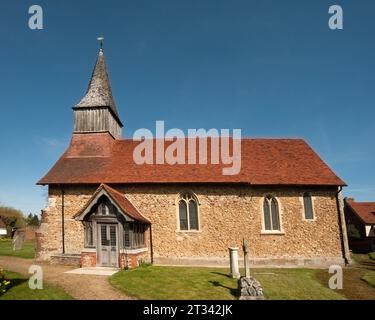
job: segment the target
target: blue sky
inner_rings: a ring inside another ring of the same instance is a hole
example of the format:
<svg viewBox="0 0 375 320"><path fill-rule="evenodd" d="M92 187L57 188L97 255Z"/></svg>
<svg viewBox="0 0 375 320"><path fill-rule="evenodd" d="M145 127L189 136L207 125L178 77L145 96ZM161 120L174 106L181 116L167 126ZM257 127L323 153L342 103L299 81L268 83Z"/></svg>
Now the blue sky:
<svg viewBox="0 0 375 320"><path fill-rule="evenodd" d="M68 145L72 130L72 108L84 95L98 50L97 36L103 34L105 38L105 52L113 89L120 115L125 126L125 136L130 137L137 128L154 128L156 120L166 120L166 128L180 128L186 132L188 128L241 128L244 137L301 137L307 140L320 155L349 186L344 193L359 200L375 200L375 151L374 144L375 122L375 61L374 57L375 1L272 0L253 1L247 0L184 0L80 1L2 0L0 12L1 60L0 94L1 121L0 130L0 203L22 209L26 213L39 213L46 201L46 189L35 185L36 181L46 173ZM328 7L333 4L342 5L344 12L344 31L333 31L328 28ZM44 30L29 30L28 25L28 8L33 4L40 4L44 11Z"/></svg>

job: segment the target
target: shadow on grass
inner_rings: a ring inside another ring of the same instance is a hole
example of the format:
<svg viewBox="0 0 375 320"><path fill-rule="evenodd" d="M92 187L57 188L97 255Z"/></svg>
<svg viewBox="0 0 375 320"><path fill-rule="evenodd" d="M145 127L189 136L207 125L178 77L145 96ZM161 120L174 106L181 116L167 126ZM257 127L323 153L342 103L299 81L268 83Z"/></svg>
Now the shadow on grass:
<svg viewBox="0 0 375 320"><path fill-rule="evenodd" d="M352 255L352 257L355 263L351 266L364 269L369 270L375 271L375 260L371 260L369 256L370 255L363 255L365 254L360 255L356 254L358 255Z"/></svg>
<svg viewBox="0 0 375 320"><path fill-rule="evenodd" d="M221 287L227 289L230 293L233 296L238 298L239 297L239 293L237 288L234 289L234 288L224 285L221 282L217 281L209 281L213 286L217 287ZM228 279L231 279L230 275L226 273L218 272L209 272L212 274L218 275L224 277Z"/></svg>
<svg viewBox="0 0 375 320"><path fill-rule="evenodd" d="M362 267L363 268L348 268L344 269L343 289L336 290L336 292L340 294L347 299L352 300L375 300L375 290L366 280L361 279L366 273L367 269ZM316 274L317 279L323 286L328 287L328 284L330 276L325 270L319 270Z"/></svg>
<svg viewBox="0 0 375 320"><path fill-rule="evenodd" d="M7 280L10 281L10 285L9 285L7 290L9 290L28 281L27 279L11 279Z"/></svg>
<svg viewBox="0 0 375 320"><path fill-rule="evenodd" d="M217 287L221 287L226 289L229 290L230 294L235 297L239 297L239 294L238 289L236 289L226 286L222 284L218 281L209 281L213 286Z"/></svg>
<svg viewBox="0 0 375 320"><path fill-rule="evenodd" d="M226 277L226 278L230 278L229 274L217 272L211 272L209 273L214 274Z"/></svg>
<svg viewBox="0 0 375 320"><path fill-rule="evenodd" d="M5 278L5 280L9 281L11 283L6 287L6 291L5 293L1 293L0 291L0 297L4 294L10 290L28 281L27 279L17 278L13 278L9 279Z"/></svg>
<svg viewBox="0 0 375 320"><path fill-rule="evenodd" d="M374 271L375 269L375 263L367 262L361 262L360 265L362 266L359 266L363 269L370 270Z"/></svg>

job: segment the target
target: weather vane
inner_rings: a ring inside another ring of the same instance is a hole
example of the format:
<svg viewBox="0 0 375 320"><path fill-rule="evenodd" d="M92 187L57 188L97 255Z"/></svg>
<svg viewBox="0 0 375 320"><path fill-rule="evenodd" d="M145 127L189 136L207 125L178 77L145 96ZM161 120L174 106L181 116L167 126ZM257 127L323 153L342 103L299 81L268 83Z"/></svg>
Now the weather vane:
<svg viewBox="0 0 375 320"><path fill-rule="evenodd" d="M103 43L104 37L101 36L96 39L100 42L100 49L103 50Z"/></svg>

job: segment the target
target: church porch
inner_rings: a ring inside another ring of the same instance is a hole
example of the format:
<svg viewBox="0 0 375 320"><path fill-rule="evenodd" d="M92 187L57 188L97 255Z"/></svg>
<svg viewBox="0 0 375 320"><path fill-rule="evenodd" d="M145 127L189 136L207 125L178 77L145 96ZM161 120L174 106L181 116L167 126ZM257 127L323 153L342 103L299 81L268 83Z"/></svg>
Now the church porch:
<svg viewBox="0 0 375 320"><path fill-rule="evenodd" d="M97 190L84 208L75 216L75 220L83 222L84 228L84 247L80 255L80 267L87 267L133 268L138 266L140 262L148 260L148 249L147 242L150 229L150 223L132 204L125 196L116 190L108 186L103 184Z"/></svg>

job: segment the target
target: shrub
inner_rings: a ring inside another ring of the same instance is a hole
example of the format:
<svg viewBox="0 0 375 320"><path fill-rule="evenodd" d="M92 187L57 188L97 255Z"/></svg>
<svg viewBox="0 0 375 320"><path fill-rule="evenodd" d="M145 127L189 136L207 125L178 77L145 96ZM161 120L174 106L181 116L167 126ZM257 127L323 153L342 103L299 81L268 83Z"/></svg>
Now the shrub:
<svg viewBox="0 0 375 320"><path fill-rule="evenodd" d="M149 263L142 259L140 259L138 264L140 268L141 267L142 268L146 267L151 266L151 263Z"/></svg>
<svg viewBox="0 0 375 320"><path fill-rule="evenodd" d="M10 285L10 281L5 279L5 277L4 273L2 269L0 269L0 296L2 295L6 292Z"/></svg>

